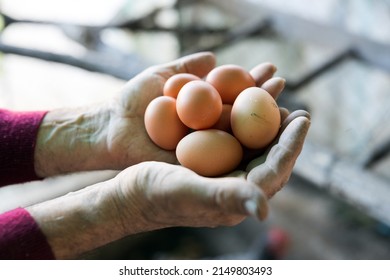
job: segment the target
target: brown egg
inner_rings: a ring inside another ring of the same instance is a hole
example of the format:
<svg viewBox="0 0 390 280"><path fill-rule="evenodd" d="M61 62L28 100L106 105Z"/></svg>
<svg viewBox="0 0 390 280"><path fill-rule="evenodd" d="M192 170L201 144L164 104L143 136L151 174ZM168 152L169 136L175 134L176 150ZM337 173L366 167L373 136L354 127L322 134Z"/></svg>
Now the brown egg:
<svg viewBox="0 0 390 280"><path fill-rule="evenodd" d="M236 138L230 134L216 129L208 129L195 131L189 134L182 139L177 146L176 151L176 155L181 165L186 167L203 176L219 176L234 170L237 167L241 160L243 155L242 147Z"/></svg>
<svg viewBox="0 0 390 280"><path fill-rule="evenodd" d="M205 81L200 80L198 81L191 81L185 84L181 89L177 97L176 108L179 118L184 124L193 129L206 129L211 127L219 120L222 110L222 103L220 95L215 88Z"/></svg>
<svg viewBox="0 0 390 280"><path fill-rule="evenodd" d="M215 68L206 76L206 81L215 87L221 96L222 100L224 104L233 104L237 96L245 89L249 87L254 87L256 84L254 80L250 74L242 67L237 65L227 64Z"/></svg>
<svg viewBox="0 0 390 280"><path fill-rule="evenodd" d="M223 104L222 108L222 112L220 117L216 124L215 123L211 128L220 130L231 133L231 128L230 121L231 115L232 105L228 104Z"/></svg>
<svg viewBox="0 0 390 280"><path fill-rule="evenodd" d="M146 131L153 142L160 147L167 150L174 150L179 142L190 130L180 121L176 111L176 101L173 97L165 96L159 96L150 102L145 112L144 120Z"/></svg>
<svg viewBox="0 0 390 280"><path fill-rule="evenodd" d="M180 73L172 76L168 79L164 85L163 92L164 96L170 96L174 98L177 98L177 96L181 88L187 83L194 80L199 80L201 79L197 76L192 74L186 73Z"/></svg>
<svg viewBox="0 0 390 280"><path fill-rule="evenodd" d="M256 149L263 148L270 144L277 134L279 130L281 122L280 111L275 101L270 94L263 89L256 87L251 87L240 93L233 105L231 115L231 125L234 136L245 146L249 148Z"/></svg>

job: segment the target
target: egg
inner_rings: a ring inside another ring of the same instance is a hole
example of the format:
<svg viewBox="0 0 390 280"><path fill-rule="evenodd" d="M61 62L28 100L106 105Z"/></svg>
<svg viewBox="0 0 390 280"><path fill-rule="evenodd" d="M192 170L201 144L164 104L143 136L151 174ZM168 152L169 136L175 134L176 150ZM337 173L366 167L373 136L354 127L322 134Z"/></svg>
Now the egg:
<svg viewBox="0 0 390 280"><path fill-rule="evenodd" d="M179 118L176 111L176 99L168 96L159 96L151 101L147 107L144 117L144 122L147 133L153 142L160 147L167 150L174 150L179 142L189 131L188 127L183 124Z"/></svg>
<svg viewBox="0 0 390 280"><path fill-rule="evenodd" d="M230 117L231 115L232 105L228 104L223 104L222 107L222 112L220 117L218 121L212 127L213 129L217 129L222 130L227 132L231 132Z"/></svg>
<svg viewBox="0 0 390 280"><path fill-rule="evenodd" d="M182 122L189 127L196 130L209 128L215 124L221 116L222 110L222 101L220 96L216 89L207 82L200 80L190 81L183 86L179 92L176 102L176 109L179 117Z"/></svg>
<svg viewBox="0 0 390 280"><path fill-rule="evenodd" d="M195 131L189 134L182 139L177 146L176 153L177 158L180 164L203 176L219 176L234 170L241 161L243 154L242 146L236 138L230 134L226 132L214 129L207 129Z"/></svg>
<svg viewBox="0 0 390 280"><path fill-rule="evenodd" d="M233 104L238 95L245 89L249 87L254 87L256 84L254 80L250 74L243 67L236 65L228 64L226 65L219 66L210 71L205 80L216 88L220 95L224 104Z"/></svg>
<svg viewBox="0 0 390 280"><path fill-rule="evenodd" d="M231 115L231 125L234 136L246 147L254 149L264 148L271 143L278 133L281 123L281 118L278 106L272 96L266 91L257 87L251 87L241 92L233 104Z"/></svg>
<svg viewBox="0 0 390 280"><path fill-rule="evenodd" d="M187 83L194 80L199 80L201 79L197 76L189 73L181 73L171 76L165 83L163 89L163 95L172 97L177 98L177 96L181 88Z"/></svg>

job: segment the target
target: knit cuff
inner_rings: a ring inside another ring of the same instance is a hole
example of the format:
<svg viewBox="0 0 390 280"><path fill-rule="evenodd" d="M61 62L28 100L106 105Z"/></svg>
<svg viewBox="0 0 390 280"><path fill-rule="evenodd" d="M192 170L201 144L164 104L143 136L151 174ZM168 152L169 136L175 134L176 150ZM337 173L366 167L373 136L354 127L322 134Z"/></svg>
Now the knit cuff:
<svg viewBox="0 0 390 280"><path fill-rule="evenodd" d="M39 179L35 173L34 164L34 151L39 127L46 112L42 111L34 112L16 112L0 109L0 186L24 182Z"/></svg>
<svg viewBox="0 0 390 280"><path fill-rule="evenodd" d="M33 218L28 211L22 208L18 208L0 215L0 259L16 260L17 259L32 259L41 260L54 259L54 255L49 244L48 243L46 238Z"/></svg>

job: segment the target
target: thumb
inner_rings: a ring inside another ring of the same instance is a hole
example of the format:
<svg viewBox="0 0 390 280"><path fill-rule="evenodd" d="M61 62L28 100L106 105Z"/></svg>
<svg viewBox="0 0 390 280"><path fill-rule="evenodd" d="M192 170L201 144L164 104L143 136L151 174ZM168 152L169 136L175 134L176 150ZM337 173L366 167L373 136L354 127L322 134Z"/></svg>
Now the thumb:
<svg viewBox="0 0 390 280"><path fill-rule="evenodd" d="M137 208L142 208L142 212L147 216L149 221L153 221L160 226L189 226L193 227L206 226L213 227L222 225L229 226L237 224L243 220L248 215L253 216L261 220L266 219L268 207L266 198L262 191L257 185L242 178L233 177L213 178L200 176L194 172L184 167L160 162L145 162L136 166L137 170L137 184L129 188L125 192L130 191L132 197L135 197L143 203L137 203Z"/></svg>
<svg viewBox="0 0 390 280"><path fill-rule="evenodd" d="M200 77L204 77L215 67L216 63L216 59L214 54L210 52L201 52L185 56L168 63L162 65L162 69L168 69L172 72L171 75L181 73L188 73L193 74Z"/></svg>
<svg viewBox="0 0 390 280"><path fill-rule="evenodd" d="M263 220L268 216L268 203L266 197L260 188L256 184L249 182L243 178L225 177L223 178L205 178L206 181L204 185L212 195L208 195L211 199L207 202L212 205L216 205L221 211L233 214L251 216Z"/></svg>

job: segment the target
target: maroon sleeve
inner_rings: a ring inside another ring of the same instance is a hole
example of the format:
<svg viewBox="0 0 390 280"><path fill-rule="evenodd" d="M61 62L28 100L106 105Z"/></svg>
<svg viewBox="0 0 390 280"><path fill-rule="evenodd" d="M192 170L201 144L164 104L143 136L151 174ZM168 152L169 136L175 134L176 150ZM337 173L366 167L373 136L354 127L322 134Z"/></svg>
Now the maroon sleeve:
<svg viewBox="0 0 390 280"><path fill-rule="evenodd" d="M35 175L34 162L34 150L39 126L46 112L16 112L0 109L0 186L40 179Z"/></svg>
<svg viewBox="0 0 390 280"><path fill-rule="evenodd" d="M0 186L16 183L39 179L35 174L34 163L34 150L39 126L46 112L16 112L0 109ZM16 209L0 215L0 259L53 259L54 255L45 237L32 217L25 209L21 208Z"/></svg>
<svg viewBox="0 0 390 280"><path fill-rule="evenodd" d="M0 215L0 259L6 259L10 260L19 259L40 259L38 260L54 259L54 255L45 237L32 217L25 209L21 208L16 209Z"/></svg>

